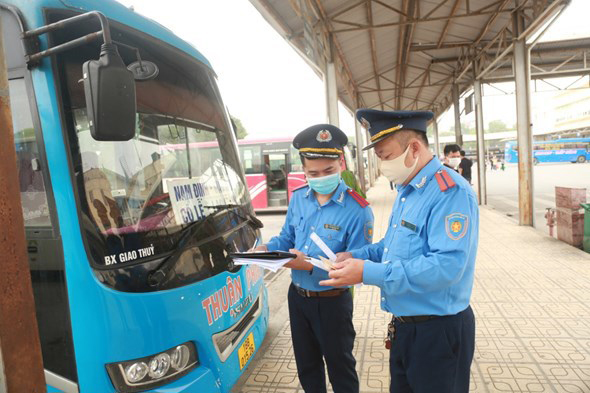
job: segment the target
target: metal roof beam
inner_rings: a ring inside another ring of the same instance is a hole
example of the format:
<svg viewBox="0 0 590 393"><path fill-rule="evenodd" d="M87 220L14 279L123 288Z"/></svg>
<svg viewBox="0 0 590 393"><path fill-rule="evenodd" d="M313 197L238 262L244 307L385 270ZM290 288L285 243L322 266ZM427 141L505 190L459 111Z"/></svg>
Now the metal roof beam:
<svg viewBox="0 0 590 393"><path fill-rule="evenodd" d="M415 104L415 109L417 109L417 104L424 86L426 82L427 78L429 78L429 71L432 65L432 63L431 62L428 66L427 70L424 72L424 76L422 80L422 86L421 86L416 94L416 98L414 102Z"/></svg>
<svg viewBox="0 0 590 393"><path fill-rule="evenodd" d="M446 21L446 22L444 27L441 33L439 40L437 44L437 49L440 49L446 37L449 28L452 21L453 21L452 17L454 16L458 9L459 4L463 0L455 0L455 3L454 3L449 16L451 18Z"/></svg>
<svg viewBox="0 0 590 393"><path fill-rule="evenodd" d="M491 26L500 14L499 14L511 0L503 0L496 10L496 11L490 18L487 22L483 29L480 32L473 44L474 46L478 44L483 38Z"/></svg>
<svg viewBox="0 0 590 393"><path fill-rule="evenodd" d="M439 49L449 49L467 47L473 47L473 41L457 41L453 42L442 43L439 47L439 43L416 43L411 45L410 51L414 52L427 51ZM488 41L481 41L480 44L482 46L490 42Z"/></svg>
<svg viewBox="0 0 590 393"><path fill-rule="evenodd" d="M336 12L332 15L330 15L330 17L333 21L333 18L337 18L338 16L342 15L347 12L364 4L366 0L360 0Z"/></svg>
<svg viewBox="0 0 590 393"><path fill-rule="evenodd" d="M399 73L398 72L397 84L399 89L396 101L396 106L401 107L402 98L406 75L409 54L409 50L411 45L414 30L416 25L414 24L404 26L400 26L400 37L403 30L401 53L401 57L398 57ZM407 2L405 10L409 16L408 19L413 20L419 13L419 3L415 0L407 0Z"/></svg>
<svg viewBox="0 0 590 393"><path fill-rule="evenodd" d="M371 56L372 62L373 71L378 93L379 101L383 103L383 99L380 92L381 88L380 83L380 78L378 72L378 62L376 52L376 46L375 37L373 29L368 30L369 35ZM366 0L366 5L365 5L367 21L368 21L369 25L373 25L373 16L371 0ZM383 111L383 106L381 108Z"/></svg>
<svg viewBox="0 0 590 393"><path fill-rule="evenodd" d="M438 5L437 5L424 16L426 18L428 18L441 7L446 4L448 0L442 0L444 1L440 1Z"/></svg>
<svg viewBox="0 0 590 393"><path fill-rule="evenodd" d="M332 34L331 37L331 41L336 51L337 56L344 69L346 76L345 86L349 95L353 101L356 99L358 88L356 84L351 70L345 57L344 52L337 38ZM317 8L319 12L320 17L324 22L328 31L324 33L329 36L329 32L333 31L333 28L327 15L322 5L321 4L320 0L309 0L314 3Z"/></svg>
<svg viewBox="0 0 590 393"><path fill-rule="evenodd" d="M466 18L476 16L489 15L493 15L498 13L512 13L515 9L510 8L499 11L483 11L479 12L477 11L454 15L453 17L447 16L423 18L416 18L411 20L407 20L396 22L387 23L370 26L354 27L343 29L334 30L333 32L336 33L348 32L365 30L371 28L375 29L380 28L419 24L438 21L445 21L451 19Z"/></svg>
<svg viewBox="0 0 590 393"><path fill-rule="evenodd" d="M378 0L371 0L369 1L373 1L390 10L407 18L408 17L407 13L404 12L399 10L392 6L387 4L382 1Z"/></svg>

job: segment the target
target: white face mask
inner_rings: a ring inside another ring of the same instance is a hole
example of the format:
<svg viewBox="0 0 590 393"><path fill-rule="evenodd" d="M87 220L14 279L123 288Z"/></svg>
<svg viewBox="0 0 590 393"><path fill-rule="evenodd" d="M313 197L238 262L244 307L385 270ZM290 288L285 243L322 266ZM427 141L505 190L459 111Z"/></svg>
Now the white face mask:
<svg viewBox="0 0 590 393"><path fill-rule="evenodd" d="M453 167L451 168L456 168L460 165L461 161L461 158L459 157L452 157L448 159L449 163L449 166Z"/></svg>
<svg viewBox="0 0 590 393"><path fill-rule="evenodd" d="M410 151L410 147L409 145L405 152L401 155L393 160L381 161L380 167L381 171L386 178L390 181L395 183L399 185L404 183L408 179L409 175L413 172L417 165L418 161L418 157L417 156L412 166L408 168L405 165L405 160Z"/></svg>

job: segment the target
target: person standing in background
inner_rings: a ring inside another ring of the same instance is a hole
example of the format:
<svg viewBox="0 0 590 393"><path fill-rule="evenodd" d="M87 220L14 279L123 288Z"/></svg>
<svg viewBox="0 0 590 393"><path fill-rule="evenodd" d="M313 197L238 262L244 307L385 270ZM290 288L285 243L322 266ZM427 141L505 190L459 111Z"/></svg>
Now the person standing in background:
<svg viewBox="0 0 590 393"><path fill-rule="evenodd" d="M471 185L472 173L472 168L473 164L472 160L469 159L465 157L465 151L461 150L460 153L461 159L458 170L459 174L461 174Z"/></svg>
<svg viewBox="0 0 590 393"><path fill-rule="evenodd" d="M461 161L460 153L461 147L457 144L449 144L444 146L444 157L443 164L448 167L456 171Z"/></svg>

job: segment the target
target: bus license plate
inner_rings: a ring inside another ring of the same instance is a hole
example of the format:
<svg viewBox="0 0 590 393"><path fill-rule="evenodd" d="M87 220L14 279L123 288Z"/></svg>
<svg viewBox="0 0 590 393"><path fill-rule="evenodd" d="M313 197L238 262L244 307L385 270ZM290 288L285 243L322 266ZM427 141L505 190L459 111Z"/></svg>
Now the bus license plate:
<svg viewBox="0 0 590 393"><path fill-rule="evenodd" d="M238 350L238 354L240 366L240 371L247 364L249 360L255 352L255 345L253 335L251 332Z"/></svg>

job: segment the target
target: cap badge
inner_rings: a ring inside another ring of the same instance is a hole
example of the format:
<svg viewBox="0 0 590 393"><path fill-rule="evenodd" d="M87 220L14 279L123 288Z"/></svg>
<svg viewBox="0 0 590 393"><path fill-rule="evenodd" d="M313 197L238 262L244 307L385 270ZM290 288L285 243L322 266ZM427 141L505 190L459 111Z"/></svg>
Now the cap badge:
<svg viewBox="0 0 590 393"><path fill-rule="evenodd" d="M319 142L328 142L332 140L332 136L330 132L327 130L323 130L319 131L316 137L316 140Z"/></svg>

